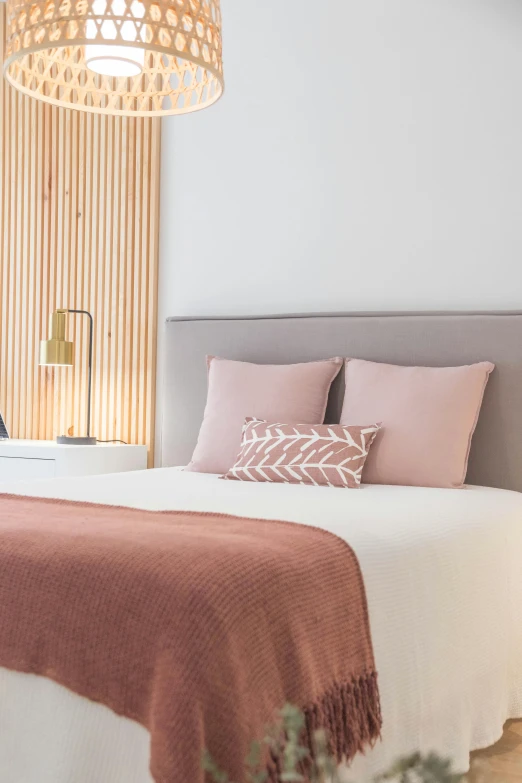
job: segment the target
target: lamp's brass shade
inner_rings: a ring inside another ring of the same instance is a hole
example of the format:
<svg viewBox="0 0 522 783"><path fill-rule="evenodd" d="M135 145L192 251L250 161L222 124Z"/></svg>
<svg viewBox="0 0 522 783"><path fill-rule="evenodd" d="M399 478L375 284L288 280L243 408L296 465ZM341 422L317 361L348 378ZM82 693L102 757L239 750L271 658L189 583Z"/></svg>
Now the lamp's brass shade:
<svg viewBox="0 0 522 783"><path fill-rule="evenodd" d="M40 365L49 365L68 366L73 365L74 353L74 343L65 340L66 315L66 311L56 310L51 317L51 334L49 340L40 342Z"/></svg>

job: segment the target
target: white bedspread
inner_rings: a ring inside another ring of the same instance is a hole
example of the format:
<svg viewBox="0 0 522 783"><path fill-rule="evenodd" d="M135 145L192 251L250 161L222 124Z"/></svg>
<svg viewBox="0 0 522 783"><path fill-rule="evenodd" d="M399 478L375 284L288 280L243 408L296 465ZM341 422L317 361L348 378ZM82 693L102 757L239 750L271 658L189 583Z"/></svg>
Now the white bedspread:
<svg viewBox="0 0 522 783"><path fill-rule="evenodd" d="M283 519L320 526L347 540L359 558L366 586L374 648L379 676L384 722L382 742L344 774L346 780L365 781L399 756L418 750L435 751L453 758L459 772L467 769L469 750L490 745L500 737L505 719L522 716L522 494L483 488L445 490L374 486L353 490L218 481L216 477L165 469L131 474L1 485L0 491L158 509L210 510L248 516ZM141 727L45 679L0 669L0 781L7 783L152 783L148 767L148 733Z"/></svg>

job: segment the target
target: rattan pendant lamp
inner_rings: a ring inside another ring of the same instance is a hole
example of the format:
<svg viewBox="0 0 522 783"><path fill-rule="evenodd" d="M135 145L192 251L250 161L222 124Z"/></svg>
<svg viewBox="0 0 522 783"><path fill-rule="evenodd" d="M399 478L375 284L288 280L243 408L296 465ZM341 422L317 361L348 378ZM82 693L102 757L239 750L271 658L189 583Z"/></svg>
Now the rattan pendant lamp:
<svg viewBox="0 0 522 783"><path fill-rule="evenodd" d="M220 0L31 0L7 0L7 35L4 74L13 87L29 95L55 105L103 114L130 116L157 116L186 113L202 109L217 101L223 90Z"/></svg>

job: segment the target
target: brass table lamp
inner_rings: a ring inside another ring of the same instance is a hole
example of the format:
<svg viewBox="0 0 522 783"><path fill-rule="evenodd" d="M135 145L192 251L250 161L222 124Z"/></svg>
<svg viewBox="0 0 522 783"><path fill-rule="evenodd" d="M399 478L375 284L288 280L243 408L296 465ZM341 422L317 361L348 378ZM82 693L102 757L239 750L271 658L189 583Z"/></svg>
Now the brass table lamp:
<svg viewBox="0 0 522 783"><path fill-rule="evenodd" d="M72 313L86 315L89 319L88 383L87 435L83 437L57 436L57 444L72 445L96 445L98 440L90 435L92 378L93 326L93 319L91 314L86 310L60 309L54 312L51 317L51 332L50 339L40 343L40 365L53 366L72 366L74 362L74 343L65 340L67 314Z"/></svg>

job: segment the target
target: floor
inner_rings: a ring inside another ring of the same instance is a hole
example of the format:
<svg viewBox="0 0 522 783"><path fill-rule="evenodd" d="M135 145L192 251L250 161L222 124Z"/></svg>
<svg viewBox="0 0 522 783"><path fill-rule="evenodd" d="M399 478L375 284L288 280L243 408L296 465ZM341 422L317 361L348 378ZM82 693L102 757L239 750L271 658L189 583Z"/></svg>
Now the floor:
<svg viewBox="0 0 522 783"><path fill-rule="evenodd" d="M522 720L508 722L504 728L504 734L498 743L488 749L472 753L472 772L468 779L470 783L522 783Z"/></svg>

